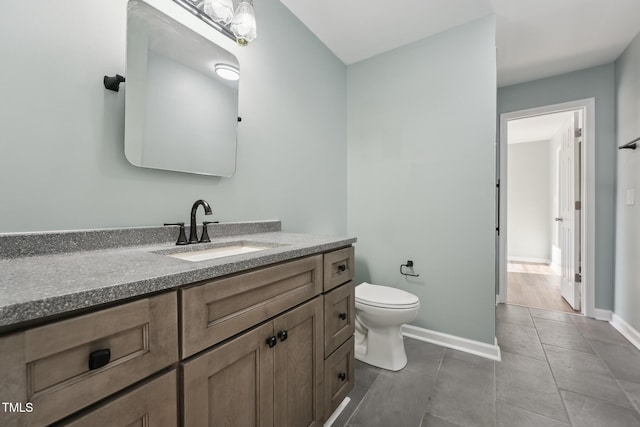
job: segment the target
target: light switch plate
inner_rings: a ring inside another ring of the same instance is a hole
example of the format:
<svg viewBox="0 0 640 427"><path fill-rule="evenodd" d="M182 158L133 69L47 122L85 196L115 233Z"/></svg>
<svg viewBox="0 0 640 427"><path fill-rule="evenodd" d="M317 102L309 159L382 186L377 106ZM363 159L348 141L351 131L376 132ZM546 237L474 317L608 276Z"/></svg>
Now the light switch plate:
<svg viewBox="0 0 640 427"><path fill-rule="evenodd" d="M626 196L626 205L631 206L635 205L635 189L627 189Z"/></svg>

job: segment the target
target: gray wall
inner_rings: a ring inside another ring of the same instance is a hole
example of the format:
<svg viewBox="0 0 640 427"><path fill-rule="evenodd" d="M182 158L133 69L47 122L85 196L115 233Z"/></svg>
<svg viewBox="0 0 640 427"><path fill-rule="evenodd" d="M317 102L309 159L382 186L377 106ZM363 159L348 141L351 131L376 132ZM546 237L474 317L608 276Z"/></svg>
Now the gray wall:
<svg viewBox="0 0 640 427"><path fill-rule="evenodd" d="M258 38L249 46L241 49L225 38L224 46L238 56L241 65L240 112L243 120L239 127L237 172L233 178L208 177L132 167L125 159L123 146L124 94L104 90L101 76L125 73L125 42L126 0L34 0L30 2L8 0L0 2L0 149L0 232L8 232L155 225L168 221L188 221L191 204L200 197L211 202L215 218L223 221L281 219L285 230L332 234L346 234L346 67L277 0L259 0L255 6L259 19Z"/></svg>
<svg viewBox="0 0 640 427"><path fill-rule="evenodd" d="M637 331L640 331L640 250L640 155L639 150L619 150L617 157L617 200L615 284L615 313L621 317ZM616 74L617 114L616 128L617 132L617 144L622 145L640 136L640 33L615 63ZM636 204L632 206L625 205L627 189L635 189Z"/></svg>
<svg viewBox="0 0 640 427"><path fill-rule="evenodd" d="M596 188L595 201L595 240L597 244L595 248L595 308L613 310L614 253L615 193L615 157L617 152L614 135L615 89L615 76L613 63L601 66L553 77L501 88L498 91L498 114L582 99L595 97L595 126L596 136L595 159L595 184Z"/></svg>
<svg viewBox="0 0 640 427"><path fill-rule="evenodd" d="M552 175L551 166L550 141L536 141L508 145L508 227L508 259L517 258L523 261L527 260L536 262L551 261L551 242L552 220L550 215L551 209L551 179Z"/></svg>
<svg viewBox="0 0 640 427"><path fill-rule="evenodd" d="M413 325L492 344L495 334L494 212L496 79L495 19L488 17L355 64L348 67L348 232L358 237L356 256L356 283L365 280L377 284L398 287L415 294L421 299L421 309ZM419 278L408 278L399 274L400 264L413 259Z"/></svg>

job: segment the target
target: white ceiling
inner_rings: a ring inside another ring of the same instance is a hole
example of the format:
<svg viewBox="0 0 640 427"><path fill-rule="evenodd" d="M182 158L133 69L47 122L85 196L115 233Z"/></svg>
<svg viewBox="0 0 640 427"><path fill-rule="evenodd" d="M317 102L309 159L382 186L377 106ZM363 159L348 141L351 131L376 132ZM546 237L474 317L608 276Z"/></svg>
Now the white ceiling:
<svg viewBox="0 0 640 427"><path fill-rule="evenodd" d="M505 86L604 64L614 61L640 30L640 0L403 0L399 1L365 0L280 0L346 64L351 64L451 28L494 13L497 20L497 49L498 85Z"/></svg>
<svg viewBox="0 0 640 427"><path fill-rule="evenodd" d="M573 112L569 111L525 118L523 119L511 120L507 123L508 129L508 144L542 141L550 140L553 136L567 120L569 120Z"/></svg>

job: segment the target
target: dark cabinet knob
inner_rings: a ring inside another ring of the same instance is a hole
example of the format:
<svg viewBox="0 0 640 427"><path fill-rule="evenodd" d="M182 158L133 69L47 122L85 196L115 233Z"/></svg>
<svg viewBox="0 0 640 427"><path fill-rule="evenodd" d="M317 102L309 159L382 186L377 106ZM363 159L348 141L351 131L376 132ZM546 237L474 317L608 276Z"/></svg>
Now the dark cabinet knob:
<svg viewBox="0 0 640 427"><path fill-rule="evenodd" d="M345 264L341 264L337 266L338 272L345 272L346 270L346 266Z"/></svg>
<svg viewBox="0 0 640 427"><path fill-rule="evenodd" d="M89 355L89 370L93 370L101 368L109 363L111 354L110 349L102 349L94 351Z"/></svg>
<svg viewBox="0 0 640 427"><path fill-rule="evenodd" d="M342 312L344 313L339 313L338 316L340 320L346 320L347 318L347 313L346 313Z"/></svg>
<svg viewBox="0 0 640 427"><path fill-rule="evenodd" d="M285 341L288 337L288 333L286 330L282 330L277 333L277 335L280 340L281 341Z"/></svg>
<svg viewBox="0 0 640 427"><path fill-rule="evenodd" d="M342 381L345 381L346 377L346 373L345 372L341 372L338 374L338 378Z"/></svg>
<svg viewBox="0 0 640 427"><path fill-rule="evenodd" d="M266 342L269 347L270 348L274 347L277 343L277 340L275 336L273 336L268 338L267 338Z"/></svg>

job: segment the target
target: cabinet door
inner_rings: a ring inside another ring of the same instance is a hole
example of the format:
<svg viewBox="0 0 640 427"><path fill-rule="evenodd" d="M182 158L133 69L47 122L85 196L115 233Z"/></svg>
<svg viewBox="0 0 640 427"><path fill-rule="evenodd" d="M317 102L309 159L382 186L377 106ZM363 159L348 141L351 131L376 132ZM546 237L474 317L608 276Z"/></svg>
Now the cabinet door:
<svg viewBox="0 0 640 427"><path fill-rule="evenodd" d="M275 369L274 388L275 392L274 413L275 425L279 427L291 427L322 426L323 416L323 370L324 366L323 353L323 309L322 298L318 297L274 319L274 327L278 341L275 350Z"/></svg>
<svg viewBox="0 0 640 427"><path fill-rule="evenodd" d="M104 404L99 406L88 413L80 416L71 421L61 424L68 427L87 427L98 426L131 427L143 426L166 427L177 427L177 403L176 370L172 371Z"/></svg>
<svg viewBox="0 0 640 427"><path fill-rule="evenodd" d="M183 403L184 425L190 427L203 426L250 427L273 427L273 360L274 349L269 347L266 342L267 338L273 336L273 324L269 322L197 357L183 364L183 378L184 382Z"/></svg>
<svg viewBox="0 0 640 427"><path fill-rule="evenodd" d="M325 356L328 356L354 334L355 330L355 289L352 281L335 289L324 295L324 323L325 327L324 344Z"/></svg>

